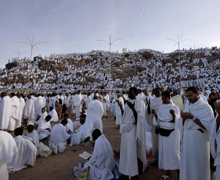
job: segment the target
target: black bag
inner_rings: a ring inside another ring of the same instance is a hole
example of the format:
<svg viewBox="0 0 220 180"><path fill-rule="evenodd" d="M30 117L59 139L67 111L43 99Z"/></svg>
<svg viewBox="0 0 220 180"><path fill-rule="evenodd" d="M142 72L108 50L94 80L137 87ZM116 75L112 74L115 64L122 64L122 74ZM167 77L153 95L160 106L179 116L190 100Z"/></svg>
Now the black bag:
<svg viewBox="0 0 220 180"><path fill-rule="evenodd" d="M162 136L168 137L171 133L171 132L175 130L176 129L169 130L161 128L159 128L159 134Z"/></svg>
<svg viewBox="0 0 220 180"><path fill-rule="evenodd" d="M160 126L158 124L155 128L155 133L158 134L160 133Z"/></svg>

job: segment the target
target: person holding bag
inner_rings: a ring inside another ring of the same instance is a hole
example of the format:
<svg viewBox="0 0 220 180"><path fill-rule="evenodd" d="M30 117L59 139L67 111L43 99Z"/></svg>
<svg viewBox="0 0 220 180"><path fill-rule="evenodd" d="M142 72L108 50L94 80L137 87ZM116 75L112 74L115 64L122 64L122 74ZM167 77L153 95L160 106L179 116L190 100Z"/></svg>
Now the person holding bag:
<svg viewBox="0 0 220 180"><path fill-rule="evenodd" d="M170 93L169 91L166 91L162 93L162 100L163 104L159 107L158 114L154 111L152 111L159 124L158 132L159 136L159 143L158 141L159 149L159 164L158 162L159 169L163 169L168 171L163 175L161 176L161 180L165 179L169 179L170 175L170 170L178 170L179 173L180 163L180 132L179 127L180 123L178 121L180 117L180 112L179 108L175 104L171 102L171 98Z"/></svg>

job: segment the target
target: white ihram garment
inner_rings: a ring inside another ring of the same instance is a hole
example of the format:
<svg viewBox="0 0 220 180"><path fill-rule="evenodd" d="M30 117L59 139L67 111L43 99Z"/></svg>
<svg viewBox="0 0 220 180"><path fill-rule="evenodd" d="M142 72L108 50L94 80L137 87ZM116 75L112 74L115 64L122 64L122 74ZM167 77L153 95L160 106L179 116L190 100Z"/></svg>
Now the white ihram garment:
<svg viewBox="0 0 220 180"><path fill-rule="evenodd" d="M92 156L89 160L89 161L85 163L85 167L90 167L88 180L109 180L113 178L114 177L112 173L113 169L115 165L115 159L114 161L113 151L111 146L109 142L103 134L102 135L98 137L95 141L94 152L93 150Z"/></svg>
<svg viewBox="0 0 220 180"><path fill-rule="evenodd" d="M73 97L73 101L74 105L73 103L74 106L76 115L76 119L80 117L81 107L81 103L82 99L83 99L81 94L77 94Z"/></svg>
<svg viewBox="0 0 220 180"><path fill-rule="evenodd" d="M136 103L135 104L135 108L138 114L137 125L136 137L137 139L137 157L142 161L143 165L143 172L144 172L147 166L146 148L146 132L145 128L146 124L146 107L144 101L141 100Z"/></svg>
<svg viewBox="0 0 220 180"><path fill-rule="evenodd" d="M157 122L153 114L151 113L152 114L147 117L150 118L150 122L152 123L152 150L154 157L157 154L158 150L158 141L159 137L158 134L155 133L155 129L157 125ZM150 106L151 112L153 108L156 112L157 113L159 109L159 108L162 104L162 100L161 97L153 97L151 101Z"/></svg>
<svg viewBox="0 0 220 180"><path fill-rule="evenodd" d="M17 96L14 96L11 98L12 102L12 118L10 118L8 129L8 130L13 131L14 131L14 129L21 126L21 121L19 121L19 117L20 105L20 101Z"/></svg>
<svg viewBox="0 0 220 180"><path fill-rule="evenodd" d="M115 109L116 121L116 125L120 125L121 124L123 113L122 115L121 109L119 105L120 103L122 106L123 111L124 109L124 101L122 97L120 97L119 96L118 101L115 102Z"/></svg>
<svg viewBox="0 0 220 180"><path fill-rule="evenodd" d="M9 125L9 122L11 118L12 114L12 101L10 97L9 96L5 96L5 98L4 96L0 102L0 129L3 130L7 130Z"/></svg>
<svg viewBox="0 0 220 180"><path fill-rule="evenodd" d="M33 120L35 116L35 114L34 101L31 99L27 99L25 105L23 115L24 119L32 119Z"/></svg>
<svg viewBox="0 0 220 180"><path fill-rule="evenodd" d="M8 133L4 131L0 131L0 176L1 180L8 180L9 178L7 166L12 160L14 155L18 153L18 151L16 143L13 137Z"/></svg>
<svg viewBox="0 0 220 180"><path fill-rule="evenodd" d="M185 107L185 112L190 112L194 116L200 120L203 125L207 130L203 129L198 125L190 119L187 119L184 124L183 131L182 143L181 148L181 157L180 176L180 180L210 180L210 151L209 134L210 126L214 119L213 111L210 105L209 105L200 97L196 102Z"/></svg>
<svg viewBox="0 0 220 180"><path fill-rule="evenodd" d="M180 168L180 134L179 125L178 121L180 117L180 111L178 107L173 103L169 103L171 104L162 104L159 109L157 114L160 126L160 128L170 130L174 129L168 137L163 136L159 135L159 161L158 166L159 164L159 169L170 170L176 170ZM170 122L173 118L170 112L170 110L174 110L175 114L175 123L170 123Z"/></svg>
<svg viewBox="0 0 220 180"><path fill-rule="evenodd" d="M35 124L39 124L39 122L45 119L47 118L45 117L49 114L45 111L44 113L40 113L39 115L40 117L38 121L35 121Z"/></svg>
<svg viewBox="0 0 220 180"><path fill-rule="evenodd" d="M65 126L64 126L61 124L56 124L52 129L50 137L49 145L53 150L55 154L58 152L63 152L66 149L62 149L62 151L59 148L59 146L62 146L67 140L70 136L71 135L67 133L66 130Z"/></svg>
<svg viewBox="0 0 220 180"><path fill-rule="evenodd" d="M41 140L48 137L50 135L50 131L47 130L47 128L51 129L51 124L49 120L48 122L44 119L45 120L41 120L38 125L38 129L37 130L39 134L39 139Z"/></svg>
<svg viewBox="0 0 220 180"><path fill-rule="evenodd" d="M8 166L8 170L11 171L19 171L22 169L27 167L27 165L32 166L34 166L34 163L36 159L37 149L33 143L27 139L26 139L19 135L14 138L18 148L18 153L13 156L13 160L12 161Z"/></svg>
<svg viewBox="0 0 220 180"><path fill-rule="evenodd" d="M126 104L125 104L123 117L122 119L122 123L120 127L120 131L122 135L121 138L120 158L119 165L119 172L130 177L138 175L138 171L137 152L137 142L136 131L135 118L133 112L130 107ZM140 102L141 101L135 100L130 100L131 103L135 103L135 108L137 112L141 110L138 110L138 107L141 107Z"/></svg>
<svg viewBox="0 0 220 180"><path fill-rule="evenodd" d="M43 143L39 141L39 135L37 131L35 130L34 129L31 133L27 133L27 137L31 138L32 140L32 141L36 147L37 149L37 155L40 155L42 157L48 157L51 153L52 155L52 150L48 148L49 147L43 144Z"/></svg>
<svg viewBox="0 0 220 180"><path fill-rule="evenodd" d="M53 111L49 111L49 116L50 114L51 118L50 122L58 122L59 120L58 115L55 109L51 110Z"/></svg>
<svg viewBox="0 0 220 180"><path fill-rule="evenodd" d="M91 134L94 129L98 129L102 132L103 132L102 117L104 112L102 103L101 102L97 100L92 100L88 105L86 119L84 124L80 127L79 131L81 135L81 139L83 140L89 136L91 137Z"/></svg>
<svg viewBox="0 0 220 180"><path fill-rule="evenodd" d="M214 178L212 179L216 180L219 180L220 178L220 127L218 130L217 127L217 123L216 121L219 115L217 113L216 117L211 126L210 135L211 133L211 138L210 142L211 148L212 157L214 158L214 165L216 166L216 170L213 176Z"/></svg>
<svg viewBox="0 0 220 180"><path fill-rule="evenodd" d="M42 108L46 106L45 99L46 98L40 96L36 99L35 108L35 113L37 117L41 112Z"/></svg>
<svg viewBox="0 0 220 180"><path fill-rule="evenodd" d="M24 109L25 105L25 101L24 98L20 97L19 100L20 100L20 104L19 117L19 122L22 122L23 114ZM16 126L17 126L17 125L16 124ZM19 126L18 125L18 127L19 127Z"/></svg>

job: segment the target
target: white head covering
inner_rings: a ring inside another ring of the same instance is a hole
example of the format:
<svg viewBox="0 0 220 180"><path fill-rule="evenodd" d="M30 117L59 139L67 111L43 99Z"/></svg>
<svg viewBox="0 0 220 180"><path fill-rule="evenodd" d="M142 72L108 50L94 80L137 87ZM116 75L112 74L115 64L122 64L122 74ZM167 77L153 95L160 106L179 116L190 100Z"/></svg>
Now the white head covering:
<svg viewBox="0 0 220 180"><path fill-rule="evenodd" d="M29 125L33 125L34 127L34 123L32 121L28 121L27 126Z"/></svg>

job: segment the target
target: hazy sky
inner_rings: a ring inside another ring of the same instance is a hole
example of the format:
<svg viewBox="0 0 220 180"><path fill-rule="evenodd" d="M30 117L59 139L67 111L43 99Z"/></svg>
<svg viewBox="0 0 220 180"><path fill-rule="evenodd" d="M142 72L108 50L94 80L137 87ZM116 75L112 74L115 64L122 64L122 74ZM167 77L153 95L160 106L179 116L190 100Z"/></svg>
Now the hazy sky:
<svg viewBox="0 0 220 180"><path fill-rule="evenodd" d="M0 0L0 67L4 67L8 60L19 55L17 52L23 53L19 57L30 57L30 48L27 44L17 43L21 41L27 41L27 37L31 39L34 37L34 43L45 41L45 44L40 44L33 49L33 56L39 55L44 56L48 56L52 53L60 53L87 52L93 50L109 50L108 43L100 42L96 40L108 40L110 33L113 40L119 38L125 38L112 44L112 51L121 51L123 47L131 50L146 49L151 49L166 52L170 52L177 49L177 45L173 42L165 39L172 39L177 40L177 34L183 34L183 38L192 40L181 43L181 48L193 48L196 41L196 47L205 47L220 46L220 0L122 0Z"/></svg>

